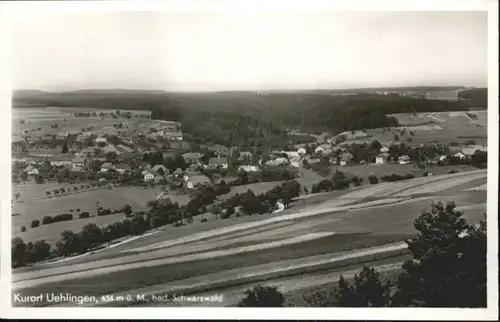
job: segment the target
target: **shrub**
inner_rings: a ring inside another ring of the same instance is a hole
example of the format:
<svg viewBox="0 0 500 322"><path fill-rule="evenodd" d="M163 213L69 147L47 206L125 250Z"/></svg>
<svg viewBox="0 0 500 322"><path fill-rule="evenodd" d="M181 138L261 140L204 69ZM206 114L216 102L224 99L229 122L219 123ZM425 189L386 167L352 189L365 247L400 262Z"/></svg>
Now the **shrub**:
<svg viewBox="0 0 500 322"><path fill-rule="evenodd" d="M53 217L52 219L52 223L58 222L65 221L73 220L73 215L69 213L65 213L63 214L59 214Z"/></svg>
<svg viewBox="0 0 500 322"><path fill-rule="evenodd" d="M71 209L68 211L72 212L75 210Z"/></svg>
<svg viewBox="0 0 500 322"><path fill-rule="evenodd" d="M457 173L459 172L453 169L452 169L447 173L452 174Z"/></svg>
<svg viewBox="0 0 500 322"><path fill-rule="evenodd" d="M203 223L208 221L207 218L204 218L199 221Z"/></svg>
<svg viewBox="0 0 500 322"><path fill-rule="evenodd" d="M238 304L239 307L283 307L285 299L284 294L277 290L277 286L264 286L258 285L250 289L245 290L245 296Z"/></svg>
<svg viewBox="0 0 500 322"><path fill-rule="evenodd" d="M371 185L372 184L377 184L378 182L378 178L375 176L377 175L371 174L368 177L368 179Z"/></svg>
<svg viewBox="0 0 500 322"><path fill-rule="evenodd" d="M26 230L26 226L23 225L21 228L21 232L25 232Z"/></svg>
<svg viewBox="0 0 500 322"><path fill-rule="evenodd" d="M78 208L75 209L77 210L75 211L80 212L80 209Z"/></svg>
<svg viewBox="0 0 500 322"><path fill-rule="evenodd" d="M39 226L40 225L40 221L37 219L36 219L32 221L31 224L31 228L35 228Z"/></svg>
<svg viewBox="0 0 500 322"><path fill-rule="evenodd" d="M52 216L44 216L42 220L42 224L44 225L49 224L53 222Z"/></svg>
<svg viewBox="0 0 500 322"><path fill-rule="evenodd" d="M90 216L91 215L87 212L83 212L79 214L78 217L78 218L82 219L85 218L89 218Z"/></svg>

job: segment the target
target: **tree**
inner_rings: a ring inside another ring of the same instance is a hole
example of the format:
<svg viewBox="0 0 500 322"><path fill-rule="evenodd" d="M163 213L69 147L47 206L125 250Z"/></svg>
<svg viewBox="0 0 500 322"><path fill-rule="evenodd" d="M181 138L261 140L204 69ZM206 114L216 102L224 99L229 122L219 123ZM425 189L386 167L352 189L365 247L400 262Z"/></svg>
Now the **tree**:
<svg viewBox="0 0 500 322"><path fill-rule="evenodd" d="M84 250L88 249L92 250L95 246L103 241L103 233L101 229L95 224L93 223L89 223L83 227L81 232L80 235L83 244Z"/></svg>
<svg viewBox="0 0 500 322"><path fill-rule="evenodd" d="M18 200L20 198L20 194L18 191L15 195L16 200Z"/></svg>
<svg viewBox="0 0 500 322"><path fill-rule="evenodd" d="M47 197L51 197L49 196L53 193L51 191L47 190L46 193Z"/></svg>
<svg viewBox="0 0 500 322"><path fill-rule="evenodd" d="M245 296L238 304L239 307L283 307L285 299L284 295L278 290L277 286L264 286L258 285L250 289L245 290Z"/></svg>
<svg viewBox="0 0 500 322"><path fill-rule="evenodd" d="M21 232L25 232L26 230L26 226L23 225L21 228Z"/></svg>
<svg viewBox="0 0 500 322"><path fill-rule="evenodd" d="M39 226L40 225L40 221L37 219L36 219L32 221L31 224L31 228L35 228Z"/></svg>
<svg viewBox="0 0 500 322"><path fill-rule="evenodd" d="M243 212L249 215L256 213L258 213L260 209L260 203L253 192L249 189L248 188L247 192L241 195L240 203L242 207L243 208L241 208Z"/></svg>
<svg viewBox="0 0 500 322"><path fill-rule="evenodd" d="M462 218L463 213L455 210L454 202L448 202L445 207L442 202L431 204L431 211L425 211L413 222L418 233L416 238L407 241L409 249L413 255L413 259L405 262L403 266L404 272L398 280L398 289L393 298L393 306L455 307L486 307L486 222L482 221L478 227L469 224Z"/></svg>
<svg viewBox="0 0 500 322"><path fill-rule="evenodd" d="M389 289L388 284L381 282L379 273L373 267L364 266L359 274L356 274L354 278L354 285L349 286L342 276L339 280L338 305L348 307L381 307L389 305Z"/></svg>
<svg viewBox="0 0 500 322"><path fill-rule="evenodd" d="M51 248L50 244L49 244L44 240L39 240L34 243L30 242L28 244L26 247L26 261L29 262L36 262L41 261L49 257Z"/></svg>
<svg viewBox="0 0 500 322"><path fill-rule="evenodd" d="M399 141L399 136L396 134L394 134L393 140L397 142Z"/></svg>
<svg viewBox="0 0 500 322"><path fill-rule="evenodd" d="M70 230L66 230L61 233L61 239L56 243L56 247L58 252L60 255L65 257L71 255L80 251L81 247L81 241L76 234L72 233L74 232Z"/></svg>
<svg viewBox="0 0 500 322"><path fill-rule="evenodd" d="M375 140L371 142L371 148L375 150L381 150L379 149L383 146L382 145L379 141Z"/></svg>
<svg viewBox="0 0 500 322"><path fill-rule="evenodd" d="M130 215L132 212L132 207L130 205L126 204L123 208L123 212L127 215Z"/></svg>
<svg viewBox="0 0 500 322"><path fill-rule="evenodd" d="M24 265L25 261L25 254L26 246L23 240L19 237L14 237L11 241L11 252L12 266L15 266L13 267Z"/></svg>

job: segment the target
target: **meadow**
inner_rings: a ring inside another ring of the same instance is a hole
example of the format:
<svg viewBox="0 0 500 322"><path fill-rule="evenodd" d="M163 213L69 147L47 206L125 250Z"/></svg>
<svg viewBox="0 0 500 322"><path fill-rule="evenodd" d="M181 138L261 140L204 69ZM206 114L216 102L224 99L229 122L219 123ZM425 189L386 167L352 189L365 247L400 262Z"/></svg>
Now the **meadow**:
<svg viewBox="0 0 500 322"><path fill-rule="evenodd" d="M155 199L161 192L161 188L118 187L111 189L101 189L71 194L58 197L51 197L38 200L28 200L16 203L12 207L12 213L18 213L21 215L12 217L12 232L13 236L19 236L26 240L38 239L43 237L48 240L59 235L62 231L61 227L80 227L87 223L92 222L99 224L106 224L117 221L116 218L111 218L118 215L111 215L99 217L92 217L88 219L77 219L78 212L88 212L92 214L96 214L97 201L102 208L120 209L126 204L131 205L133 211L143 210L147 209L147 202ZM60 213L73 213L74 220L70 221L50 224L44 227L29 228L32 220L37 219L41 220L45 215L54 215ZM173 202L177 202L181 205L185 205L189 200L189 195L181 195L169 194L170 197ZM28 229L23 234L19 231L23 225ZM80 209L80 211L70 212L70 209Z"/></svg>

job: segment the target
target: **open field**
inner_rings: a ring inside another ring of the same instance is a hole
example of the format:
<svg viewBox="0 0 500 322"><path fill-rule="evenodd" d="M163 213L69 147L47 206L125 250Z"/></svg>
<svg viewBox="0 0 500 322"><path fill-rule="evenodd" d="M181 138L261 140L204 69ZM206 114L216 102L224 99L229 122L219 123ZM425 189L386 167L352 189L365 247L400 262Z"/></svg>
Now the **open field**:
<svg viewBox="0 0 500 322"><path fill-rule="evenodd" d="M412 164L402 165L396 163L376 164L371 163L366 165L331 166L332 174L337 170L361 177L364 185L369 185L368 176L372 174L376 175L380 182L382 176L388 175L392 173L406 174L408 173L412 174L416 177L421 177L425 171L427 171L439 175L448 174L451 169L459 172L470 171L474 170L475 168L460 165L434 166L427 167L428 170L420 169Z"/></svg>
<svg viewBox="0 0 500 322"><path fill-rule="evenodd" d="M96 213L96 203L98 202L102 208L120 209L126 204L131 205L133 211L146 209L146 202L153 200L161 193L161 188L154 188L120 187L111 189L101 189L67 195L59 197L47 198L39 200L28 200L23 202L15 203L12 207L12 213L18 213L21 215L12 217L12 232L14 236L18 235L23 238L30 238L34 236L51 240L62 232L61 227L73 227L80 226L81 219L74 219L72 222L59 223L63 225L53 224L48 225L43 229L44 234L37 233L29 231L42 229L42 226L31 229L30 224L32 220L37 219L42 220L43 216L64 213L70 213L69 209L80 209L80 212L88 212L92 214ZM176 195L172 194L170 197L173 202L177 202L181 205L186 204L189 200L189 195ZM29 229L24 233L20 234L20 229L23 224ZM99 223L107 224L110 219L100 219ZM74 218L77 218L78 212L74 212ZM113 217L113 215L108 215L103 217ZM91 219L102 218L100 217L93 217Z"/></svg>
<svg viewBox="0 0 500 322"><path fill-rule="evenodd" d="M50 191L52 193L54 189L66 188L66 190L71 189L76 186L79 190L81 184L73 184L65 183L49 182L51 183L35 184L31 183L21 184L12 184L12 193L14 201L15 199L15 194L20 193L19 201L35 198L43 198L47 197L46 191Z"/></svg>
<svg viewBox="0 0 500 322"><path fill-rule="evenodd" d="M400 142L406 142L408 138L411 138L413 144L428 143L447 143L456 142L461 144L468 140L474 140L478 144L487 144L487 110L479 110L468 112L447 112L425 113L417 113L415 116L411 114L395 114L389 115L396 117L401 125L400 129L405 128L407 132L404 136L397 132ZM388 144L394 141L394 134L395 128L391 128L390 132L382 129L367 129L366 132L372 136L362 139L351 140L347 143L357 143L370 142L374 140L378 140L383 144ZM414 133L414 137L409 134L410 131Z"/></svg>
<svg viewBox="0 0 500 322"><path fill-rule="evenodd" d="M61 264L56 263L19 269L14 274L14 287L22 290L23 294L54 291L78 294L104 294L143 288L169 282L189 286L188 279L207 280L207 274L218 273L226 279L239 278L232 270L243 267L248 270L253 270L252 266L265 264L284 269L308 256L328 256L337 252L401 241L414 234L413 221L422 211L430 208L431 201L452 200L465 212L465 218L474 224L482 219L486 204L486 191L465 191L472 186L478 186L486 182L486 171L480 170L465 173L421 178L395 183L384 183L374 186L357 188L334 199L328 199L328 194L321 194L297 201L297 208L287 209L278 215L254 216L215 221L205 224L189 225L178 229L169 227L154 235ZM411 194L410 199L394 198L399 192L408 191L416 187L429 188L430 193ZM378 198L368 202L361 201L367 196ZM300 203L309 203L308 207L302 208Z"/></svg>

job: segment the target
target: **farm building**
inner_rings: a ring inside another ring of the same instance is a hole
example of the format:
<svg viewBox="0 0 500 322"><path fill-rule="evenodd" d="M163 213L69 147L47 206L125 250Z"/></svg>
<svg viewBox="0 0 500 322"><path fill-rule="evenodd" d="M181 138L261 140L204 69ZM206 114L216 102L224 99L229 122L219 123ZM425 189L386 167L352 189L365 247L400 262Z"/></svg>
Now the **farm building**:
<svg viewBox="0 0 500 322"><path fill-rule="evenodd" d="M380 152L383 153L387 153L389 152L389 148L385 146L384 146L380 148Z"/></svg>
<svg viewBox="0 0 500 322"><path fill-rule="evenodd" d="M212 167L219 167L223 169L227 169L228 167L228 162L227 158L223 157L219 157L217 158L213 158L209 159L209 166Z"/></svg>
<svg viewBox="0 0 500 322"><path fill-rule="evenodd" d="M239 152L239 155L238 160L240 160L241 161L246 159L251 160L253 155L251 152L247 151L241 151L243 152Z"/></svg>
<svg viewBox="0 0 500 322"><path fill-rule="evenodd" d="M156 175L152 172L150 171L145 174L144 175L144 182L149 182L154 180L155 176Z"/></svg>
<svg viewBox="0 0 500 322"><path fill-rule="evenodd" d="M398 158L398 163L403 165L408 164L411 162L411 158L407 155L403 155Z"/></svg>
<svg viewBox="0 0 500 322"><path fill-rule="evenodd" d="M106 162L101 165L101 170L99 171L104 172L110 171L109 170L114 168L112 163L110 162Z"/></svg>
<svg viewBox="0 0 500 322"><path fill-rule="evenodd" d="M190 164L196 164L200 160L203 155L202 153L196 152L190 152L182 154L182 156L187 163Z"/></svg>
<svg viewBox="0 0 500 322"><path fill-rule="evenodd" d="M115 167L116 171L121 174L124 174L125 172L129 172L131 169L129 165L124 163L119 163L121 164L116 164Z"/></svg>
<svg viewBox="0 0 500 322"><path fill-rule="evenodd" d="M38 175L39 173L39 172L38 168L32 165L28 165L30 166L26 167L23 171L29 175Z"/></svg>
<svg viewBox="0 0 500 322"><path fill-rule="evenodd" d="M389 154L387 153L381 153L376 157L375 162L377 164L386 164L389 159Z"/></svg>
<svg viewBox="0 0 500 322"><path fill-rule="evenodd" d="M265 163L266 166L275 166L273 167L287 165L290 163L288 159L283 157L279 157L273 160L270 160Z"/></svg>
<svg viewBox="0 0 500 322"><path fill-rule="evenodd" d="M51 165L54 166L67 166L72 165L73 156L72 156L68 154L60 154L62 155L58 155L54 156L50 162Z"/></svg>
<svg viewBox="0 0 500 322"><path fill-rule="evenodd" d="M162 175L169 174L170 172L165 166L161 165L156 165L151 168L151 171L157 174Z"/></svg>
<svg viewBox="0 0 500 322"><path fill-rule="evenodd" d="M250 165L243 165L238 167L238 171L253 172L258 172L259 170L258 166Z"/></svg>
<svg viewBox="0 0 500 322"><path fill-rule="evenodd" d="M189 177L189 178L187 182L187 188L189 189L193 189L197 187L198 186L203 186L210 185L211 183L210 179L206 176L202 175L196 175Z"/></svg>
<svg viewBox="0 0 500 322"><path fill-rule="evenodd" d="M344 152L340 157L340 165L343 166L344 166L352 162L352 159L355 157L349 152Z"/></svg>

